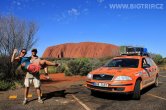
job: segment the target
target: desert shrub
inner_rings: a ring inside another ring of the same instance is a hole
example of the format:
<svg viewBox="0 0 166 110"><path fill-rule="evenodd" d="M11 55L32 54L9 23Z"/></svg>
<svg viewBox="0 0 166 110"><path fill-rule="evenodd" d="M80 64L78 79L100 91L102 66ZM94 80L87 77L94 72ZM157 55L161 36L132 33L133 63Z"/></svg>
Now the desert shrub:
<svg viewBox="0 0 166 110"><path fill-rule="evenodd" d="M82 75L83 76L88 74L92 69L93 64L91 63L89 59L85 58L81 58L83 59L79 59L79 69L78 67L79 71L79 75Z"/></svg>
<svg viewBox="0 0 166 110"><path fill-rule="evenodd" d="M164 64L166 64L166 58L164 58L163 61Z"/></svg>
<svg viewBox="0 0 166 110"><path fill-rule="evenodd" d="M78 75L79 74L79 61L76 59L75 60L70 60L67 62L67 66L68 67L67 70L65 72L69 72L69 73L67 73L68 74L70 73L70 74L72 74L72 75ZM65 74L66 74L66 73Z"/></svg>
<svg viewBox="0 0 166 110"><path fill-rule="evenodd" d="M90 59L90 63L91 63L92 70L96 69L102 66L102 64L103 66L105 61L102 61L99 59L92 58L94 59Z"/></svg>
<svg viewBox="0 0 166 110"><path fill-rule="evenodd" d="M114 57L111 57L107 56L109 57L104 57L99 59L100 61L100 65L102 66L107 63L107 62L113 58Z"/></svg>
<svg viewBox="0 0 166 110"><path fill-rule="evenodd" d="M61 66L57 67L56 69L56 73L64 73L67 67L66 63L61 63Z"/></svg>
<svg viewBox="0 0 166 110"><path fill-rule="evenodd" d="M14 83L2 80L0 82L0 91L6 90L12 87L14 87Z"/></svg>
<svg viewBox="0 0 166 110"><path fill-rule="evenodd" d="M15 74L16 64L15 63L11 64L10 59L9 61L10 58L6 56L2 56L4 57L0 57L0 80L5 79L6 80L10 79L14 79L16 75Z"/></svg>
<svg viewBox="0 0 166 110"><path fill-rule="evenodd" d="M65 71L64 72L66 76L73 76L73 72L72 74L69 69L65 69Z"/></svg>
<svg viewBox="0 0 166 110"><path fill-rule="evenodd" d="M49 67L48 69L49 73L66 73L64 74L68 76L75 75L81 75L83 76L88 74L89 72L102 66L109 60L112 58L110 57L106 57L104 58L99 58L101 59L93 58L77 58L73 59L75 58L70 59L66 58L57 59L57 58L52 59L48 59L50 60L61 64L61 66L56 68L55 70L55 67ZM41 73L45 72L42 69Z"/></svg>
<svg viewBox="0 0 166 110"><path fill-rule="evenodd" d="M61 65L61 66L56 68L52 67L49 67L48 70L49 73L66 73L64 74L68 76L73 75L87 75L89 72L102 66L109 60L113 57L105 57L103 58L47 58L47 60L48 60L62 64ZM44 73L43 69L41 72L42 73Z"/></svg>
<svg viewBox="0 0 166 110"><path fill-rule="evenodd" d="M0 90L4 90L13 89L19 86L20 84L20 86L23 85L23 81L25 74L24 75L22 71L19 70L21 69L17 69L17 64L14 63L12 64L11 65L8 57L1 57L0 60Z"/></svg>
<svg viewBox="0 0 166 110"><path fill-rule="evenodd" d="M23 82L25 81L21 80L19 80L15 81L17 80L13 81L1 80L0 83L0 91L4 91L10 89L14 89L23 87Z"/></svg>
<svg viewBox="0 0 166 110"><path fill-rule="evenodd" d="M70 60L67 62L67 66L65 70L65 74L68 75L87 75L92 69L92 64L91 64L89 59L87 58L77 58L79 59L74 59Z"/></svg>
<svg viewBox="0 0 166 110"><path fill-rule="evenodd" d="M160 54L156 54L155 56L154 54L152 58L157 65L161 65L164 61L164 60Z"/></svg>

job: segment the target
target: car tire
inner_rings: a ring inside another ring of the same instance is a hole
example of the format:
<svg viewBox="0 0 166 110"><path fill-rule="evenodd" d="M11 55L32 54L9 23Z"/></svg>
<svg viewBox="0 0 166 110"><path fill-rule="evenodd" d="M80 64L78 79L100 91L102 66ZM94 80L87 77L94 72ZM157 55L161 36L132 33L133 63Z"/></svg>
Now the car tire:
<svg viewBox="0 0 166 110"><path fill-rule="evenodd" d="M156 87L160 86L159 85L159 78L157 74L154 85Z"/></svg>
<svg viewBox="0 0 166 110"><path fill-rule="evenodd" d="M141 80L137 80L135 84L134 90L132 96L133 99L136 100L140 100L141 96L141 89L140 91L141 87L140 89L141 85Z"/></svg>

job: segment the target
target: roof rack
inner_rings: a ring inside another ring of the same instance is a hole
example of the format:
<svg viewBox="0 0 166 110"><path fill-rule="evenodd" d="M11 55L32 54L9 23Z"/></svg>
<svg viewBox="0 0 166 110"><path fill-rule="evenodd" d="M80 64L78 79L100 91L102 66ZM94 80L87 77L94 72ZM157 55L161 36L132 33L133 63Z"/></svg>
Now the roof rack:
<svg viewBox="0 0 166 110"><path fill-rule="evenodd" d="M133 56L137 56L135 55L140 56L149 56L149 54L147 50L147 48L140 47L126 46L122 46L121 45L120 50L121 55Z"/></svg>

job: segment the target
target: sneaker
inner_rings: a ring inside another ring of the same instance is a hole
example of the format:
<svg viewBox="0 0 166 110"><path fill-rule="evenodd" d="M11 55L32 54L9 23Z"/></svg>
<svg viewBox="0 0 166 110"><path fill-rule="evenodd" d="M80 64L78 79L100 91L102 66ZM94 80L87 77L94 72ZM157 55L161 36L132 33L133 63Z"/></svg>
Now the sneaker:
<svg viewBox="0 0 166 110"><path fill-rule="evenodd" d="M40 99L38 99L38 102L42 104L44 103L44 101Z"/></svg>
<svg viewBox="0 0 166 110"><path fill-rule="evenodd" d="M23 105L27 104L28 102L29 101L25 100L23 101Z"/></svg>
<svg viewBox="0 0 166 110"><path fill-rule="evenodd" d="M44 74L44 76L48 81L50 78L48 74Z"/></svg>
<svg viewBox="0 0 166 110"><path fill-rule="evenodd" d="M57 67L61 65L58 63L54 65L56 66L54 67Z"/></svg>

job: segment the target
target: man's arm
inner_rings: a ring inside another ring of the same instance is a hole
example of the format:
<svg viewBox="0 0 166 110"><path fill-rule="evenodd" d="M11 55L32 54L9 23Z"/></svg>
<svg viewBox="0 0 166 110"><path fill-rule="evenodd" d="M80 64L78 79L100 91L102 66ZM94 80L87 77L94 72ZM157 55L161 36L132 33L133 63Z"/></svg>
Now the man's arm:
<svg viewBox="0 0 166 110"><path fill-rule="evenodd" d="M16 53L19 51L16 49L14 49L13 54L11 58L11 62L17 61L21 58L20 57L16 57Z"/></svg>

